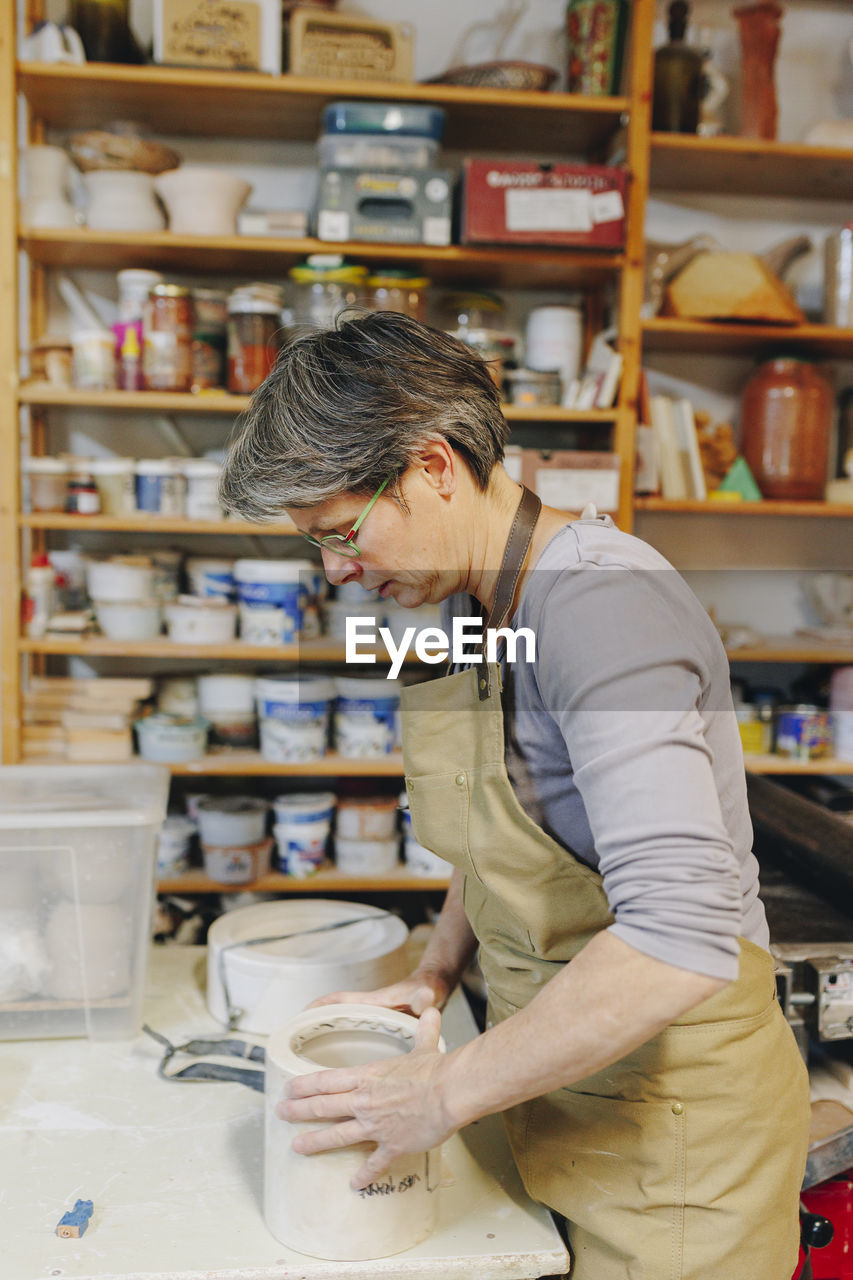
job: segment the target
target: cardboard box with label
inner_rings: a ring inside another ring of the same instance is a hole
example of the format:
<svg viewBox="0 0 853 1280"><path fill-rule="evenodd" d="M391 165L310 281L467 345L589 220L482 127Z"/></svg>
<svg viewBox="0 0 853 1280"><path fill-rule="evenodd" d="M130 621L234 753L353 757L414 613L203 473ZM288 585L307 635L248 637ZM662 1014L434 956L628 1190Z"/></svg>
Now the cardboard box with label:
<svg viewBox="0 0 853 1280"><path fill-rule="evenodd" d="M451 243L451 213L453 174L445 170L369 171L339 168L322 170L316 220L317 239L331 242L356 241L443 246Z"/></svg>
<svg viewBox="0 0 853 1280"><path fill-rule="evenodd" d="M274 0L153 0L153 58L157 64L201 67L215 69L260 71L276 74L281 73L281 5Z"/></svg>
<svg viewBox="0 0 853 1280"><path fill-rule="evenodd" d="M593 503L599 512L612 513L618 510L620 463L618 454L577 450L548 450L524 449L522 453L522 482L536 493L544 504L561 510L580 513L588 503Z"/></svg>
<svg viewBox="0 0 853 1280"><path fill-rule="evenodd" d="M624 243L626 173L619 167L582 164L540 164L533 162L467 158L464 164L460 235L461 243L510 243L620 249Z"/></svg>
<svg viewBox="0 0 853 1280"><path fill-rule="evenodd" d="M414 29L410 23L381 22L352 13L338 14L311 7L293 9L289 25L289 68L291 73L304 76L408 82L413 80L414 52Z"/></svg>

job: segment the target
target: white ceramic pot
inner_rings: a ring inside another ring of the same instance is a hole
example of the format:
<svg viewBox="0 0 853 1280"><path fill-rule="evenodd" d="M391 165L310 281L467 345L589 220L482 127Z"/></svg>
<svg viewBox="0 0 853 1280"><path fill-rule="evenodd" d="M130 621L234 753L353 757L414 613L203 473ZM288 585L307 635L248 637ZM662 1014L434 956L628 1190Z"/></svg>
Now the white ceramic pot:
<svg viewBox="0 0 853 1280"><path fill-rule="evenodd" d="M266 1054L264 1212L266 1223L275 1238L289 1247L315 1257L339 1261L376 1259L399 1253L427 1238L437 1225L441 1149L397 1158L387 1173L359 1192L349 1184L365 1158L366 1144L304 1156L292 1151L294 1135L318 1127L318 1123L291 1124L277 1117L275 1106L283 1099L287 1084L298 1076L330 1068L356 1066L404 1055L413 1049L417 1019L398 1011L352 1004L304 1010L278 1029L269 1041Z"/></svg>
<svg viewBox="0 0 853 1280"><path fill-rule="evenodd" d="M86 572L87 590L90 598L103 602L116 602L123 601L136 602L155 598L154 578L155 574L152 563L140 557L133 558L111 557L103 560L91 559L86 561Z"/></svg>
<svg viewBox="0 0 853 1280"><path fill-rule="evenodd" d="M25 178L27 194L21 201L20 214L22 223L28 226L42 228L75 226L78 221L77 212L68 197L68 190L73 170L69 156L62 148L48 145L34 145L27 148L24 157Z"/></svg>
<svg viewBox="0 0 853 1280"><path fill-rule="evenodd" d="M87 226L93 229L147 232L156 232L165 229L165 218L155 198L154 180L150 174L131 170L92 170L83 176L89 200L86 218Z"/></svg>
<svg viewBox="0 0 853 1280"><path fill-rule="evenodd" d="M397 917L378 908L361 903L318 899L314 900L278 900L225 912L212 924L208 936L207 1003L212 1016L222 1023L227 1023L224 978L232 1006L242 1010L237 1025L241 1029L267 1035L304 1008L310 1001L337 989L368 990L399 980L408 972L406 925ZM280 940L240 946L260 938Z"/></svg>
<svg viewBox="0 0 853 1280"><path fill-rule="evenodd" d="M157 712L135 722L140 756L146 759L168 763L178 763L201 759L207 749L208 723L200 717L183 717Z"/></svg>
<svg viewBox="0 0 853 1280"><path fill-rule="evenodd" d="M166 605L165 614L169 638L178 644L228 644L235 639L237 616L237 606L220 599L180 595L176 601Z"/></svg>
<svg viewBox="0 0 853 1280"><path fill-rule="evenodd" d="M248 846L264 839L268 804L259 798L243 796L227 796L218 798L210 797L199 802L197 810L201 840L206 844L214 846Z"/></svg>
<svg viewBox="0 0 853 1280"><path fill-rule="evenodd" d="M342 874L353 875L379 876L391 873L399 868L399 842L398 838L358 840L348 839L337 836L335 840L335 858L338 869Z"/></svg>
<svg viewBox="0 0 853 1280"><path fill-rule="evenodd" d="M227 171L193 166L182 166L159 174L154 181L155 190L167 207L169 222L169 229L176 234L195 235L232 236L237 234L237 214L252 190L251 184Z"/></svg>

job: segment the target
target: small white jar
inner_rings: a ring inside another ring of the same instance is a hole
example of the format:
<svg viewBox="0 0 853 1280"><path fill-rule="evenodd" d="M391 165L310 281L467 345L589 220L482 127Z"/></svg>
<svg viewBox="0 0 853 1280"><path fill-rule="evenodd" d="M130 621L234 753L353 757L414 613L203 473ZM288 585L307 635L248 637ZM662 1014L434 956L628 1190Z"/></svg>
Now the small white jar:
<svg viewBox="0 0 853 1280"><path fill-rule="evenodd" d="M391 873L399 868L399 840L395 838L388 840L349 840L336 835L335 842L335 855L337 868L342 874L377 876Z"/></svg>
<svg viewBox="0 0 853 1280"><path fill-rule="evenodd" d="M101 499L101 510L104 514L118 516L133 514L136 510L135 475L135 462L133 458L117 457L113 458L93 458L87 466L93 477Z"/></svg>
<svg viewBox="0 0 853 1280"><path fill-rule="evenodd" d="M169 638L177 644L222 645L233 642L236 631L237 607L219 599L179 595L176 600L165 605L165 614Z"/></svg>
<svg viewBox="0 0 853 1280"><path fill-rule="evenodd" d="M203 758L206 751L208 727L207 722L200 718L188 718L158 713L137 720L135 724L140 756L146 759L167 763L183 763Z"/></svg>
<svg viewBox="0 0 853 1280"><path fill-rule="evenodd" d="M213 460L204 458L195 458L184 461L183 470L186 481L186 515L189 519L203 521L220 521L225 517L218 499L219 482L221 475L221 465Z"/></svg>
<svg viewBox="0 0 853 1280"><path fill-rule="evenodd" d="M92 558L86 561L86 576L87 590L90 598L103 602L134 601L151 600L156 598L154 566L144 557L117 556L101 559Z"/></svg>
<svg viewBox="0 0 853 1280"><path fill-rule="evenodd" d="M185 503L186 481L180 460L167 459L141 459L136 462L135 475L136 511L166 516L182 517L185 513Z"/></svg>
<svg viewBox="0 0 853 1280"><path fill-rule="evenodd" d="M107 638L119 641L135 642L156 639L160 634L162 622L162 603L158 600L130 600L104 601L95 599L93 603L97 622L102 632Z"/></svg>

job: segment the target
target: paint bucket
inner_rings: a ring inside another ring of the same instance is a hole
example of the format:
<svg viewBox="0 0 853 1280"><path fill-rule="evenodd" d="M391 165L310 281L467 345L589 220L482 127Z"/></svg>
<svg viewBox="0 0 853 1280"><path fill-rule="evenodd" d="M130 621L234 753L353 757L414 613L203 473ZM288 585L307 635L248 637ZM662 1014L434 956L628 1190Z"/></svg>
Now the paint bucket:
<svg viewBox="0 0 853 1280"><path fill-rule="evenodd" d="M336 821L336 836L349 840L390 840L396 836L398 802L394 797L377 796L342 799L338 805Z"/></svg>
<svg viewBox="0 0 853 1280"><path fill-rule="evenodd" d="M280 762L298 762L321 758L326 750L330 704L335 692L334 680L324 677L305 677L295 679L273 678L258 678L255 683L255 694L260 722L261 752L264 758Z"/></svg>
<svg viewBox="0 0 853 1280"><path fill-rule="evenodd" d="M335 858L338 871L344 874L351 875L381 876L396 871L399 865L399 841L396 837L389 840L351 840L335 836Z"/></svg>
<svg viewBox="0 0 853 1280"><path fill-rule="evenodd" d="M364 1005L333 1005L302 1011L278 1029L271 1038L266 1051L264 1214L269 1231L284 1245L311 1256L338 1261L371 1260L399 1253L427 1238L437 1225L440 1149L396 1158L388 1172L362 1192L351 1189L350 1181L365 1159L366 1144L330 1150L307 1157L294 1152L291 1145L297 1133L318 1128L318 1122L291 1124L277 1117L275 1108L284 1097L288 1084L297 1076L335 1067L352 1067L404 1055L413 1049L418 1020L401 1012Z"/></svg>
<svg viewBox="0 0 853 1280"><path fill-rule="evenodd" d="M268 560L238 559L233 567L239 602L248 608L278 609L282 615L282 643L292 643L300 637L303 629L303 612L315 566L309 560Z"/></svg>
<svg viewBox="0 0 853 1280"><path fill-rule="evenodd" d="M145 759L167 763L181 763L204 758L207 745L208 723L199 717L193 718L164 714L159 712L135 721L139 755Z"/></svg>
<svg viewBox="0 0 853 1280"><path fill-rule="evenodd" d="M183 473L181 460L168 458L164 459L139 459L135 468L135 483L136 507L139 512L147 512L164 516L182 517L185 513L185 498L186 482Z"/></svg>
<svg viewBox="0 0 853 1280"><path fill-rule="evenodd" d="M203 859L205 872L209 878L223 884L243 884L253 882L269 871L273 842L270 837L249 845L215 846L202 842Z"/></svg>
<svg viewBox="0 0 853 1280"><path fill-rule="evenodd" d="M168 677L159 681L157 695L157 710L164 713L191 718L198 717L200 709L196 678Z"/></svg>
<svg viewBox="0 0 853 1280"><path fill-rule="evenodd" d="M363 634L368 636L371 628L378 637L378 628L385 623L385 605L365 603L354 604L346 600L326 601L323 610L325 633L332 638L344 641L346 637L347 619L352 618L364 623Z"/></svg>
<svg viewBox="0 0 853 1280"><path fill-rule="evenodd" d="M211 744L239 748L250 748L256 745L257 733L254 694L255 677L239 674L212 674L198 677L199 708L211 726Z"/></svg>
<svg viewBox="0 0 853 1280"><path fill-rule="evenodd" d="M335 680L337 695L334 717L334 735L336 750L345 758L376 758L390 753L397 744L401 682L392 680L340 677Z"/></svg>
<svg viewBox="0 0 853 1280"><path fill-rule="evenodd" d="M206 597L221 597L231 601L236 600L236 588L234 580L234 560L197 557L191 557L186 560L185 565L190 593L195 596Z"/></svg>
<svg viewBox="0 0 853 1280"><path fill-rule="evenodd" d="M222 510L219 504L218 491L222 468L220 463L208 458L193 458L184 460L182 465L186 483L186 518L193 520L218 522L224 518Z"/></svg>
<svg viewBox="0 0 853 1280"><path fill-rule="evenodd" d="M162 605L160 600L155 599L108 601L93 599L97 623L105 637L114 640L132 642L155 639L160 635L162 620Z"/></svg>
<svg viewBox="0 0 853 1280"><path fill-rule="evenodd" d="M247 796L230 796L216 797L210 796L198 802L197 809L200 837L205 845L224 847L254 845L265 838L268 804L262 798Z"/></svg>
<svg viewBox="0 0 853 1280"><path fill-rule="evenodd" d="M159 877L179 874L188 869L190 844L196 830L195 825L190 819L180 815L173 815L166 818L160 831L157 850L157 870Z"/></svg>
<svg viewBox="0 0 853 1280"><path fill-rule="evenodd" d="M116 557L102 559L86 559L85 566L87 590L90 599L105 602L137 602L156 597L154 566L149 558L140 556Z"/></svg>
<svg viewBox="0 0 853 1280"><path fill-rule="evenodd" d="M319 869L324 860L336 802L336 796L330 792L315 793L296 793L277 797L274 802L276 820L274 831L277 847L277 866L281 872L301 878Z"/></svg>
<svg viewBox="0 0 853 1280"><path fill-rule="evenodd" d="M286 615L283 610L273 606L267 607L250 606L242 604L239 606L240 628L240 638L247 644L276 646L284 644L286 640Z"/></svg>

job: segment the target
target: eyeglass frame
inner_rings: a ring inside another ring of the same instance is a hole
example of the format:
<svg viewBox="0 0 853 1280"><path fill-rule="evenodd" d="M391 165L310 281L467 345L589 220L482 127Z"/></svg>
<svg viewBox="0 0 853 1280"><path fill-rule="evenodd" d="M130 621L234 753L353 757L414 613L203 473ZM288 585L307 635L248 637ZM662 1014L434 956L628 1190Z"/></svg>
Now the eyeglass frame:
<svg viewBox="0 0 853 1280"><path fill-rule="evenodd" d="M357 558L362 554L361 550L352 540L358 531L363 522L391 480L390 475L381 484L354 523L349 533L345 535L337 534L330 534L320 538L300 530L301 536L312 545L324 549L328 549L339 555L349 558Z"/></svg>

